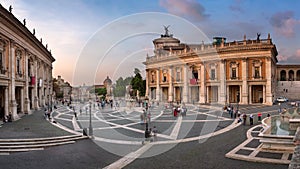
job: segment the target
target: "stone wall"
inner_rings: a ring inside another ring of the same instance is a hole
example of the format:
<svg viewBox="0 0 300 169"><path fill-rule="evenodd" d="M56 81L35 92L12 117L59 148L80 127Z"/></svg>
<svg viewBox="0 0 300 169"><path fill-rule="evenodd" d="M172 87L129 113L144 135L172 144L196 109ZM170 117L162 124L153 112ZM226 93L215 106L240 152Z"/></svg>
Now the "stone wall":
<svg viewBox="0 0 300 169"><path fill-rule="evenodd" d="M288 101L295 100L300 100L300 81L278 81L276 88L276 98L280 96L284 96L288 98L290 100Z"/></svg>

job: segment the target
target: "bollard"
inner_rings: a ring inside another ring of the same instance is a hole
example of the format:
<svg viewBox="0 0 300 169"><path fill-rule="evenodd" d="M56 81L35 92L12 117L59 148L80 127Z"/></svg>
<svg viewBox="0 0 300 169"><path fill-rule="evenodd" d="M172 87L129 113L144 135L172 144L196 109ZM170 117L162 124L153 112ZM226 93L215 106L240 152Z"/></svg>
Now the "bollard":
<svg viewBox="0 0 300 169"><path fill-rule="evenodd" d="M88 136L87 132L87 128L83 128L83 136Z"/></svg>

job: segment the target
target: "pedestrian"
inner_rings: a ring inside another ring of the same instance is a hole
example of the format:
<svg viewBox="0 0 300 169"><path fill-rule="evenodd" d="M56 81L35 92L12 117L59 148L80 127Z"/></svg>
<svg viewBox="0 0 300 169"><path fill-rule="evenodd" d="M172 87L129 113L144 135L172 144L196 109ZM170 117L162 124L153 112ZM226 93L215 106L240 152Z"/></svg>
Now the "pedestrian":
<svg viewBox="0 0 300 169"><path fill-rule="evenodd" d="M251 125L253 125L253 114L250 114L249 118L250 124Z"/></svg>
<svg viewBox="0 0 300 169"><path fill-rule="evenodd" d="M258 121L260 122L262 117L262 113L260 112L258 112L257 116L258 114Z"/></svg>
<svg viewBox="0 0 300 169"><path fill-rule="evenodd" d="M231 108L229 114L230 112L230 117L233 118L233 116L234 110L232 109Z"/></svg>
<svg viewBox="0 0 300 169"><path fill-rule="evenodd" d="M246 125L246 122L247 116L244 112L242 117L243 119L243 125Z"/></svg>
<svg viewBox="0 0 300 169"><path fill-rule="evenodd" d="M157 136L158 131L155 125L153 128L153 136Z"/></svg>
<svg viewBox="0 0 300 169"><path fill-rule="evenodd" d="M235 112L234 110L234 119L236 119L237 115L237 111L238 113L237 109Z"/></svg>
<svg viewBox="0 0 300 169"><path fill-rule="evenodd" d="M151 114L149 110L147 117L148 122L150 125L151 119Z"/></svg>
<svg viewBox="0 0 300 169"><path fill-rule="evenodd" d="M77 114L74 110L74 116L77 121Z"/></svg>
<svg viewBox="0 0 300 169"><path fill-rule="evenodd" d="M175 106L173 114L175 118L176 116L177 118L177 112L178 114L177 109Z"/></svg>
<svg viewBox="0 0 300 169"><path fill-rule="evenodd" d="M143 124L144 124L144 115L145 114L141 113L140 118L141 119L140 123Z"/></svg>

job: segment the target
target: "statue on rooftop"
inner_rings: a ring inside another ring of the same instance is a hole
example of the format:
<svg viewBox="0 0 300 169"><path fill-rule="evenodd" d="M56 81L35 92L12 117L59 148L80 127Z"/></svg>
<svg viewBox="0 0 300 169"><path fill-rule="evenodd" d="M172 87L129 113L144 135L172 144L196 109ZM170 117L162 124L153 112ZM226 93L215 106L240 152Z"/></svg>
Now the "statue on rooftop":
<svg viewBox="0 0 300 169"><path fill-rule="evenodd" d="M261 40L260 39L260 35L262 34L258 33L257 34L257 41Z"/></svg>
<svg viewBox="0 0 300 169"><path fill-rule="evenodd" d="M9 7L9 11L11 14L13 7L12 9L12 5L10 5Z"/></svg>
<svg viewBox="0 0 300 169"><path fill-rule="evenodd" d="M35 29L33 29L33 35L35 35Z"/></svg>
<svg viewBox="0 0 300 169"><path fill-rule="evenodd" d="M165 36L169 36L169 29L167 29L171 26L169 24L168 26L164 26L165 32Z"/></svg>
<svg viewBox="0 0 300 169"><path fill-rule="evenodd" d="M23 25L26 26L26 19L23 19Z"/></svg>

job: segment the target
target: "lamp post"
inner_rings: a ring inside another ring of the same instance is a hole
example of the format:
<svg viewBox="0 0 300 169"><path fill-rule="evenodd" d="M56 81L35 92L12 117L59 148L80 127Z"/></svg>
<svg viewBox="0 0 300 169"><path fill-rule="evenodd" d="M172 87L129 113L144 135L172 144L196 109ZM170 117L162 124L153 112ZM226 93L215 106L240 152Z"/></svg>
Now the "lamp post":
<svg viewBox="0 0 300 169"><path fill-rule="evenodd" d="M91 107L92 102L90 100L89 105L89 109L90 107L89 111L90 115L89 113L89 136L93 136L93 132L92 123L91 115L91 111L92 105Z"/></svg>
<svg viewBox="0 0 300 169"><path fill-rule="evenodd" d="M240 93L238 91L237 96L237 113L239 111L239 107L240 97Z"/></svg>

